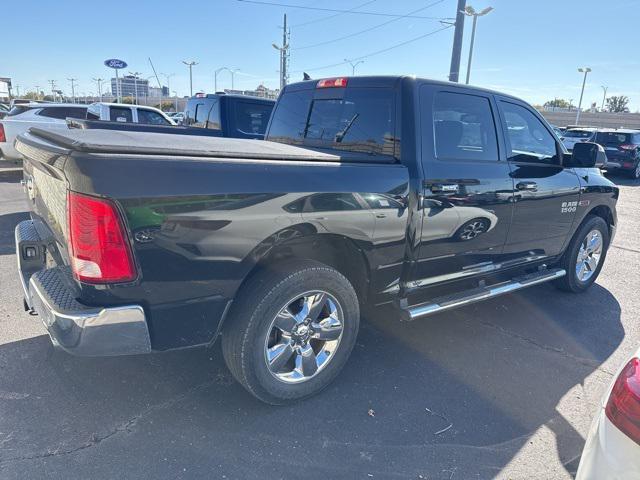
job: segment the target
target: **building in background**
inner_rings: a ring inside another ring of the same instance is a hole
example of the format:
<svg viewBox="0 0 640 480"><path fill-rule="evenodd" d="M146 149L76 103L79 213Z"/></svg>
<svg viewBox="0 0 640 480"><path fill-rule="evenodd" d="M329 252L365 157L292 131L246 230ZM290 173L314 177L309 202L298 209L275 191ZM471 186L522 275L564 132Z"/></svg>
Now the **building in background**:
<svg viewBox="0 0 640 480"><path fill-rule="evenodd" d="M0 77L0 101L8 101L10 100L11 92L11 80L10 78Z"/></svg>
<svg viewBox="0 0 640 480"><path fill-rule="evenodd" d="M254 90L238 90L226 89L223 91L227 94L229 94L255 96L263 98L275 99L278 97L280 90L278 89L270 89L261 84Z"/></svg>
<svg viewBox="0 0 640 480"><path fill-rule="evenodd" d="M148 96L153 98L153 97L157 98L160 96L160 92L162 97L169 97L169 91L168 87L164 86L161 87L163 88L157 87L153 87L149 86L148 89Z"/></svg>
<svg viewBox="0 0 640 480"><path fill-rule="evenodd" d="M111 92L113 96L117 96L118 91L117 82L120 82L120 95L123 97L132 96L136 96L136 87L137 89L137 97L145 97L149 96L149 80L129 75L128 76L124 76L117 79L115 77L111 78Z"/></svg>

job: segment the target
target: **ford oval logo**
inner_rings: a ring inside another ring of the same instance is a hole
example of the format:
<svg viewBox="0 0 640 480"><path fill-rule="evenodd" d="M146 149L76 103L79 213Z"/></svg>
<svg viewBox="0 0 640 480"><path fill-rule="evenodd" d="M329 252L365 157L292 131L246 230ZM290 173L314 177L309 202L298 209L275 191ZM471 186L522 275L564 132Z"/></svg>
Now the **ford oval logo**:
<svg viewBox="0 0 640 480"><path fill-rule="evenodd" d="M122 60L116 59L109 59L104 61L104 65L110 68L119 69L123 69L127 67L127 63Z"/></svg>

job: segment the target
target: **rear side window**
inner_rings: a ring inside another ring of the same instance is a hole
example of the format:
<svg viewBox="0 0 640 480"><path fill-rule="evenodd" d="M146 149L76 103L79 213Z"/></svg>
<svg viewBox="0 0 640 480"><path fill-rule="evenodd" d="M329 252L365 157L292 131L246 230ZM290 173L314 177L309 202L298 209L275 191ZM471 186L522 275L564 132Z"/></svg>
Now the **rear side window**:
<svg viewBox="0 0 640 480"><path fill-rule="evenodd" d="M563 136L566 138L572 138L587 139L591 137L594 133L593 131L581 130L575 130L571 129L573 130L567 130L565 131Z"/></svg>
<svg viewBox="0 0 640 480"><path fill-rule="evenodd" d="M137 108L138 116L138 123L144 124L159 125L169 125L169 123L162 115L157 112L149 110Z"/></svg>
<svg viewBox="0 0 640 480"><path fill-rule="evenodd" d="M246 134L264 134L269 120L272 109L271 105L246 102L237 102L235 106L234 121L237 130Z"/></svg>
<svg viewBox="0 0 640 480"><path fill-rule="evenodd" d="M329 92L325 91L315 99L313 90L286 93L280 98L273 116L269 133L269 140L302 145L373 154L393 155L395 147L395 103L393 90L389 88L347 88ZM336 98L330 98L334 93Z"/></svg>
<svg viewBox="0 0 640 480"><path fill-rule="evenodd" d="M439 92L435 97L433 114L434 118L433 122L436 157L443 159L457 159L468 160L495 161L499 160L495 124L489 99L485 97L447 92Z"/></svg>
<svg viewBox="0 0 640 480"><path fill-rule="evenodd" d="M18 115L28 111L36 109L37 107L18 106L14 106L14 107L10 109L6 116L9 117Z"/></svg>
<svg viewBox="0 0 640 480"><path fill-rule="evenodd" d="M121 122L129 123L133 121L132 116L132 110L128 108L110 107L110 121Z"/></svg>
<svg viewBox="0 0 640 480"><path fill-rule="evenodd" d="M501 107L506 125L508 159L512 161L548 164L558 164L558 158L557 145L554 137L534 114L525 107L510 102L500 101Z"/></svg>
<svg viewBox="0 0 640 480"><path fill-rule="evenodd" d="M37 115L50 118L62 119L71 118L81 119L85 119L87 110L86 108L62 107L44 107Z"/></svg>

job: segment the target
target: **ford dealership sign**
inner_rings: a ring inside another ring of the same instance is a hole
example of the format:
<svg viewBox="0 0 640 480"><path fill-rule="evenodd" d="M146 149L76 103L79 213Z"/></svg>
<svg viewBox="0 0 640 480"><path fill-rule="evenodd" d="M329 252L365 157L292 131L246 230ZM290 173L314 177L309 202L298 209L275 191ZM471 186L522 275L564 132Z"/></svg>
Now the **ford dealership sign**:
<svg viewBox="0 0 640 480"><path fill-rule="evenodd" d="M104 61L104 65L110 68L119 69L123 69L127 67L127 63L122 60L116 59L109 59Z"/></svg>

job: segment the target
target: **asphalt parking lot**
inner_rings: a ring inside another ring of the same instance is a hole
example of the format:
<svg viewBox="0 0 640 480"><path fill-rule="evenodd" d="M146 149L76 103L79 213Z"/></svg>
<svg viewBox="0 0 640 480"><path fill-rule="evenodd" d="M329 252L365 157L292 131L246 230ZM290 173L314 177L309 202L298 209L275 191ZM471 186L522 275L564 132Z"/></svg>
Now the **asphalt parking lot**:
<svg viewBox="0 0 640 480"><path fill-rule="evenodd" d="M572 478L592 416L614 372L639 343L640 240L640 183L613 177L623 188L618 208L619 231L597 284L586 294L575 296L544 285L421 321L401 324L384 310L367 316L351 360L339 378L321 395L290 407L270 407L258 402L233 381L224 364L218 346L147 356L112 358L76 358L54 350L39 319L24 312L15 268L13 226L27 217L18 172L0 172L0 478L227 478L381 479Z"/></svg>

